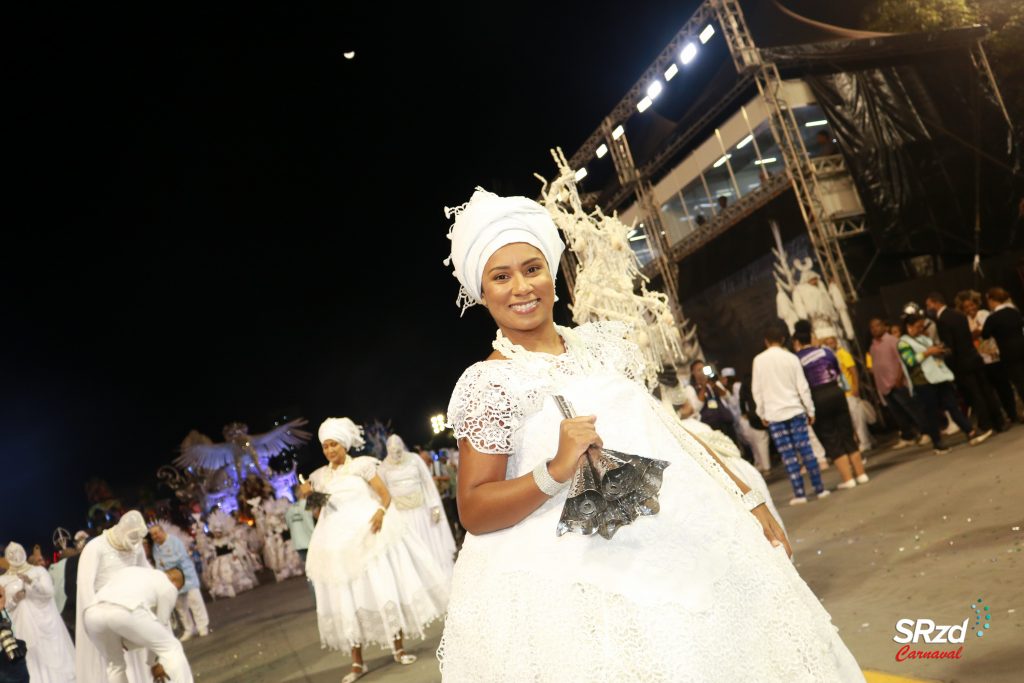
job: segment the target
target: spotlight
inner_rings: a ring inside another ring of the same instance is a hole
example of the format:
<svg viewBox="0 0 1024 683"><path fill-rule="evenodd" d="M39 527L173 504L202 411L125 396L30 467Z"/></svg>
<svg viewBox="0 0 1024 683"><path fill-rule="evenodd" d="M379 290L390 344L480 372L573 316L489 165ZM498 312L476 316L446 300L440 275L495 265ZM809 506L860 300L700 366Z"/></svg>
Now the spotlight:
<svg viewBox="0 0 1024 683"><path fill-rule="evenodd" d="M584 167L579 169L575 173L575 180L578 182L585 178L588 174L587 169Z"/></svg>
<svg viewBox="0 0 1024 683"><path fill-rule="evenodd" d="M608 148L606 144L602 143L596 150L596 157L599 159L604 157L608 153Z"/></svg>
<svg viewBox="0 0 1024 683"><path fill-rule="evenodd" d="M664 73L665 80L670 81L678 72L678 68L673 62Z"/></svg>
<svg viewBox="0 0 1024 683"><path fill-rule="evenodd" d="M618 140L624 133L624 127L620 124L613 130L612 135L613 140Z"/></svg>
<svg viewBox="0 0 1024 683"><path fill-rule="evenodd" d="M638 102L637 107L638 112L642 113L648 109L652 104L652 100L648 95Z"/></svg>
<svg viewBox="0 0 1024 683"><path fill-rule="evenodd" d="M710 24L704 28L699 35L699 37L701 44L706 44L711 38L715 33L714 27Z"/></svg>
<svg viewBox="0 0 1024 683"><path fill-rule="evenodd" d="M737 149L741 149L748 144L753 140L753 135L751 134L742 139L736 146Z"/></svg>
<svg viewBox="0 0 1024 683"><path fill-rule="evenodd" d="M682 50L680 54L680 62L685 65L691 62L695 58L697 51L696 45L692 43L688 43Z"/></svg>

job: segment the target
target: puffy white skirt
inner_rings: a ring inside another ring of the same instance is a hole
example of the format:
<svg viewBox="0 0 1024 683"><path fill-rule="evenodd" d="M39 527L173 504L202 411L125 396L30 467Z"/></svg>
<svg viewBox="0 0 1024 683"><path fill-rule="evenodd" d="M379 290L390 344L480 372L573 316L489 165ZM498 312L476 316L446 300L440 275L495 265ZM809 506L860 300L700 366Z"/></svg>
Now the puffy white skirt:
<svg viewBox="0 0 1024 683"><path fill-rule="evenodd" d="M559 493L515 527L479 536L468 535L454 570L451 599L439 654L445 683L476 682L638 681L664 683L863 683L864 678L823 607L799 575L782 547L771 547L756 519L685 450L699 446L671 431L639 387L620 378L583 377L559 387L580 413L597 415L597 428L608 448L670 461L660 495L661 511L619 530L612 540L568 534L558 538L554 533L566 496ZM528 473L557 443L560 414L549 399L541 410L525 418L508 476Z"/></svg>
<svg viewBox="0 0 1024 683"><path fill-rule="evenodd" d="M395 508L394 512L400 517L408 533L414 535L421 541L434 559L436 564L442 571L446 579L450 581L456 549L455 543L443 509L441 507L440 520L434 524L429 506L423 505L416 508L403 510Z"/></svg>
<svg viewBox="0 0 1024 683"><path fill-rule="evenodd" d="M314 588L321 645L333 649L344 650L373 643L388 648L399 634L423 637L424 627L443 615L447 606L449 582L424 544L407 530L391 508L388 512L382 530L376 535L363 530L371 514L357 506L357 510L322 516L314 531L307 558L306 573ZM376 508L371 504L370 513Z"/></svg>

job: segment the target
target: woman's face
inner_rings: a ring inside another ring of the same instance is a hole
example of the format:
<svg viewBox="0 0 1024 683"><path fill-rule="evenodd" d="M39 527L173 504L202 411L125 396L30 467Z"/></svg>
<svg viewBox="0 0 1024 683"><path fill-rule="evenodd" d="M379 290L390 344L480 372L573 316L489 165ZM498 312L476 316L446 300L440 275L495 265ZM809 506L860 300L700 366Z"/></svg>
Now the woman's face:
<svg viewBox="0 0 1024 683"><path fill-rule="evenodd" d="M485 265L482 277L482 288L483 302L499 327L503 329L524 332L531 331L551 322L555 292L553 276L541 251L532 245L524 243L513 243L500 248L490 257Z"/></svg>
<svg viewBox="0 0 1024 683"><path fill-rule="evenodd" d="M922 319L907 325L907 333L913 337L919 336L924 332L925 321Z"/></svg>
<svg viewBox="0 0 1024 683"><path fill-rule="evenodd" d="M329 463L333 465L340 465L344 463L347 457L347 451L340 443L332 439L327 439L322 444L322 448L325 456Z"/></svg>
<svg viewBox="0 0 1024 683"><path fill-rule="evenodd" d="M962 311L967 317L972 318L975 316L978 311L978 306L975 301L970 299L966 299L961 303Z"/></svg>

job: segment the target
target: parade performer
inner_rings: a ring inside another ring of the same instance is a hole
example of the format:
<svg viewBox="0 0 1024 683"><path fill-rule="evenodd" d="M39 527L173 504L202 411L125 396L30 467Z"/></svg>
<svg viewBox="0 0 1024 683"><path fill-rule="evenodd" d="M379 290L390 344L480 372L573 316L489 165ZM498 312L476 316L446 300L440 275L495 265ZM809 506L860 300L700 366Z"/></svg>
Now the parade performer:
<svg viewBox="0 0 1024 683"><path fill-rule="evenodd" d="M278 582L293 576L303 575L303 563L292 542L286 516L291 502L286 499L254 499L248 501L255 517L257 527L263 538L263 559L266 567L274 573L275 579Z"/></svg>
<svg viewBox="0 0 1024 683"><path fill-rule="evenodd" d="M84 610L94 602L96 593L106 585L117 571L126 567L150 567L143 550L142 542L147 533L145 522L140 512L130 509L118 521L116 525L87 543L80 556L77 581L76 620L76 683L108 683L107 665L103 655L86 635L83 617ZM133 683L143 683L153 680L141 652L126 654L129 680Z"/></svg>
<svg viewBox="0 0 1024 683"><path fill-rule="evenodd" d="M25 594L12 608L8 606L14 630L26 643L28 648L26 661L31 681L35 683L72 683L75 679L75 661L74 646L54 601L54 588L52 580L46 569L28 564L25 550L20 544L12 542L7 545L4 554L9 566L6 574L18 577L24 586Z"/></svg>
<svg viewBox="0 0 1024 683"><path fill-rule="evenodd" d="M420 457L408 451L404 442L396 433L388 437L386 444L387 455L378 468L378 474L384 482L393 499L396 514L401 518L408 531L417 535L431 552L448 579L451 575L456 545L438 491L430 472Z"/></svg>
<svg viewBox="0 0 1024 683"><path fill-rule="evenodd" d="M125 660L128 654L143 655L154 679L159 683L191 683L193 679L190 668L179 641L175 638L169 625L170 615L176 601L178 592L184 585L184 576L178 567L164 572L147 567L126 567L115 572L105 586L96 592L94 602L83 612L84 629L93 645L102 653L107 662L106 671L110 683L128 683Z"/></svg>
<svg viewBox="0 0 1024 683"><path fill-rule="evenodd" d="M491 356L465 370L454 391L447 415L460 445L459 505L468 534L454 570L451 599L439 653L444 681L674 681L787 683L864 682L863 676L826 612L788 560L789 541L761 498L727 470L647 391L642 358L622 323L599 322L572 329L553 325L554 281L564 247L546 210L525 197L499 197L479 189L467 204L453 211L451 262L463 289L457 302L485 305L499 329ZM660 492L660 510L621 529L613 538L556 533L568 483L582 457L594 445L668 462ZM581 416L564 420L554 395L567 399Z"/></svg>
<svg viewBox="0 0 1024 683"><path fill-rule="evenodd" d="M161 520L150 527L150 534L154 543L153 548L154 564L158 570L180 569L184 577L184 585L181 589L176 601L175 608L184 632L180 638L182 642L189 640L195 633L204 638L209 633L209 619L199 586L199 580L190 550L183 537L191 538L177 526L165 520Z"/></svg>
<svg viewBox="0 0 1024 683"><path fill-rule="evenodd" d="M208 525L212 538L214 557L209 566L210 593L215 597L235 597L238 593L250 590L258 584L249 560L249 553L244 540L240 540L235 532L237 523L233 517L220 510L216 510L208 517Z"/></svg>
<svg viewBox="0 0 1024 683"><path fill-rule="evenodd" d="M377 472L377 461L370 457L350 458L348 450L363 446L362 430L348 418L327 418L320 427L318 433L328 464L314 471L309 479L314 493L310 496L323 504L308 549L306 572L314 587L321 644L332 649L351 649L352 671L343 678L343 683L351 683L369 671L363 660L362 646L373 643L391 647L396 663L411 664L417 657L404 652L403 635L423 636L424 626L443 615L447 601L447 582L430 553L418 538L407 533L391 504L391 496Z"/></svg>

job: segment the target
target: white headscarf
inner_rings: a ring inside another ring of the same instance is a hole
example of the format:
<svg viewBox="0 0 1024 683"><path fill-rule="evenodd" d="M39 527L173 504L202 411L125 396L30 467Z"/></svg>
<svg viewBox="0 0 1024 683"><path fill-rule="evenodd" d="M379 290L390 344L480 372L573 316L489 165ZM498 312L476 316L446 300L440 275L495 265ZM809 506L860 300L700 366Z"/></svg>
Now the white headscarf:
<svg viewBox="0 0 1024 683"><path fill-rule="evenodd" d="M147 533L145 521L141 513L135 510L130 510L122 516L114 527L103 531L112 548L121 551L129 551L138 547Z"/></svg>
<svg viewBox="0 0 1024 683"><path fill-rule="evenodd" d="M348 451L354 448L361 448L365 443L362 435L363 429L348 418L328 418L319 426L318 435L321 444L328 439L336 441Z"/></svg>
<svg viewBox="0 0 1024 683"><path fill-rule="evenodd" d="M452 243L451 253L444 265L454 265L454 275L462 285L456 304L464 309L481 302L481 294L483 269L489 258L501 247L514 243L527 243L539 249L545 258L554 281L565 246L547 210L535 201L524 197L501 197L478 187L468 202L460 207L445 208L446 217L456 216L448 235Z"/></svg>
<svg viewBox="0 0 1024 683"><path fill-rule="evenodd" d="M395 464L400 464L404 459L408 451L406 445L401 437L396 434L392 434L386 441L387 454L385 460L390 463Z"/></svg>
<svg viewBox="0 0 1024 683"><path fill-rule="evenodd" d="M814 329L814 335L817 339L822 340L832 337L838 338L838 334L835 328L831 326L819 326Z"/></svg>
<svg viewBox="0 0 1024 683"><path fill-rule="evenodd" d="M813 269L806 269L801 271L800 277L799 284L809 284L812 279L818 279L820 283L821 279L820 277Z"/></svg>
<svg viewBox="0 0 1024 683"><path fill-rule="evenodd" d="M12 542L7 544L4 552L4 556L9 565L9 572L13 574L21 573L27 570L30 566L27 562L27 557L26 552L23 546L16 542Z"/></svg>

